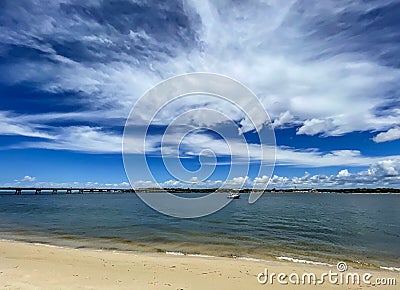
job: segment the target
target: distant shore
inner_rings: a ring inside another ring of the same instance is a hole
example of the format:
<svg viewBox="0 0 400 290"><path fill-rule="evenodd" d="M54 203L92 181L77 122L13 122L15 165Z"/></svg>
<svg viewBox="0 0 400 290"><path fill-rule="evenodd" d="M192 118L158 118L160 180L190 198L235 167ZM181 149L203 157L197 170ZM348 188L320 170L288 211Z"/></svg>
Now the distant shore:
<svg viewBox="0 0 400 290"><path fill-rule="evenodd" d="M196 193L205 194L213 192L219 192L224 193L229 192L248 193L252 192L263 193L400 193L400 188L281 188L263 189L237 188L160 188L156 187L152 188L139 188L135 189L129 188L88 188L58 187L0 187L0 194L4 193L9 194L13 193L16 195L21 195L22 191L27 192L33 192L37 195L45 192L54 194L61 193L71 194L96 193L109 193L113 194L118 193L158 193L166 191L172 193Z"/></svg>
<svg viewBox="0 0 400 290"><path fill-rule="evenodd" d="M314 188L303 188L299 189L295 188L291 188L281 189L277 188L261 190L257 189L247 189L249 188L239 189L211 188L200 189L192 188L164 188L163 190L171 192L183 193L187 192L200 193L204 193L216 191L224 192L231 191L236 191L240 193L249 193L253 191L261 193L400 193L400 188L340 188L332 189L322 188L318 189ZM136 192L154 192L158 189L137 189Z"/></svg>
<svg viewBox="0 0 400 290"><path fill-rule="evenodd" d="M192 257L176 255L156 254L142 254L110 251L100 251L84 249L75 249L0 240L0 288L13 289L147 289L271 289L272 285L258 283L257 276L267 268L269 272L282 273L299 273L312 272L319 275L330 270L337 271L334 267L275 261L254 261L212 257ZM335 285L327 282L322 285L281 285L275 281L272 289L308 289L317 287L323 289L360 289L371 288L364 285ZM399 272L380 270L368 270L375 277L386 278L395 278L400 283L400 276ZM388 286L376 286L376 289L395 289L399 286L386 285ZM348 268L353 272L364 274L367 270Z"/></svg>

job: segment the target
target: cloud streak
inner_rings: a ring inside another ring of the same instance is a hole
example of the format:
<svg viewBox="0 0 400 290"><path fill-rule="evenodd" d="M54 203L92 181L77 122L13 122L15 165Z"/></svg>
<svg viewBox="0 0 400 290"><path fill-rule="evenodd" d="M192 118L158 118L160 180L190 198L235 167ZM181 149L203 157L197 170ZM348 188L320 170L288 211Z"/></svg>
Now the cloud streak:
<svg viewBox="0 0 400 290"><path fill-rule="evenodd" d="M312 5L299 1L261 1L248 5L235 1L170 1L168 5L162 3L126 1L113 2L103 1L21 1L4 1L0 7L0 83L9 86L28 84L43 92L80 94L77 104L82 109L69 112L50 112L43 114L21 114L9 111L0 112L0 134L25 136L37 139L13 146L21 148L40 148L78 151L91 153L120 152L121 136L109 127L122 126L133 104L148 89L163 79L179 74L197 71L215 72L231 76L241 81L255 92L270 114L274 128L296 128L297 134L322 137L337 136L360 131L376 132L374 142L389 142L400 138L399 131L400 117L397 96L400 89L400 71L398 38L400 29L399 24L393 20L393 13L400 11L399 1L326 1ZM332 166L366 166L381 161L386 157L366 157L358 149L323 152L319 150L305 150L281 146L277 152L278 164L315 167ZM187 156L209 146L220 156L227 152L221 141L198 134L185 141ZM236 109L225 106L218 101L208 100L205 105L209 108L224 108L224 112L240 123L243 117ZM166 125L180 110L172 106L161 113L158 125ZM199 107L199 102L189 99L180 107L187 110ZM193 125L216 121L204 113ZM241 158L244 145L233 139L232 143ZM148 147L151 152L157 151L156 142ZM258 145L251 145L256 152ZM71 120L82 124L71 124ZM397 156L386 156L393 159Z"/></svg>

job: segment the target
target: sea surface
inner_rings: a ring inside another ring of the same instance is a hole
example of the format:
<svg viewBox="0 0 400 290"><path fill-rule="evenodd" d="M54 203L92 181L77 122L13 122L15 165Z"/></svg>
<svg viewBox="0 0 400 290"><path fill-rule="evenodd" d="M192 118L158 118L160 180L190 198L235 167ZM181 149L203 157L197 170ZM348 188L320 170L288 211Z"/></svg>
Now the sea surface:
<svg viewBox="0 0 400 290"><path fill-rule="evenodd" d="M326 193L322 194L290 193L264 194L255 204L248 204L246 194L240 200L234 200L222 210L205 217L193 219L182 219L165 216L151 209L134 194L94 194L20 195L4 194L0 195L0 238L37 243L42 243L79 248L109 249L127 251L159 252L265 259L295 259L334 264L338 261L345 261L367 267L391 267L400 268L400 194L346 194ZM199 196L195 194L188 194L192 197Z"/></svg>

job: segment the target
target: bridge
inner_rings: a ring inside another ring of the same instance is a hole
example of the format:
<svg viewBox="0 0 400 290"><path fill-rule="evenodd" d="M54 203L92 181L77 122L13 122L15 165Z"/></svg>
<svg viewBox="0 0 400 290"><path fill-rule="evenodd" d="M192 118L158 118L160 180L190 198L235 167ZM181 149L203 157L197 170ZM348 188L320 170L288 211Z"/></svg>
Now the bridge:
<svg viewBox="0 0 400 290"><path fill-rule="evenodd" d="M47 192L52 194L56 194L60 192L63 192L67 194L71 194L75 193L79 194L88 193L131 193L136 192L132 189L122 188L83 188L61 187L6 187L0 187L0 193L5 192L14 192L15 195L21 195L23 191L28 192L34 192L37 196L43 192Z"/></svg>

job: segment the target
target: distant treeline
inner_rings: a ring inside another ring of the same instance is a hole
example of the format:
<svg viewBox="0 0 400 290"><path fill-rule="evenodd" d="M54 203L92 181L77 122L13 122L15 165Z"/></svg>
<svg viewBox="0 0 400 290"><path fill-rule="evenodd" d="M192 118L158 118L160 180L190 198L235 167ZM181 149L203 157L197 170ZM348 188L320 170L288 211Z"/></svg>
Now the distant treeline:
<svg viewBox="0 0 400 290"><path fill-rule="evenodd" d="M400 189L392 188L348 188L344 189L317 189L318 192L326 192L345 193L400 193Z"/></svg>
<svg viewBox="0 0 400 290"><path fill-rule="evenodd" d="M274 189L260 190L254 190L257 191L267 193L277 193L281 192L286 193L400 193L400 188L351 188L331 189L327 188L319 189L297 189L293 188L289 189L280 189L272 188ZM164 188L163 190L173 193L206 193L218 191L220 192L235 191L242 193L248 193L253 190L248 188L244 189L232 189L210 188ZM160 189L138 189L137 192L144 191L148 192L153 191L160 191Z"/></svg>

